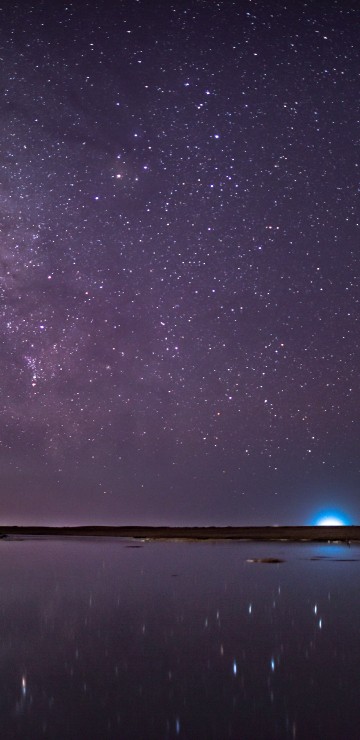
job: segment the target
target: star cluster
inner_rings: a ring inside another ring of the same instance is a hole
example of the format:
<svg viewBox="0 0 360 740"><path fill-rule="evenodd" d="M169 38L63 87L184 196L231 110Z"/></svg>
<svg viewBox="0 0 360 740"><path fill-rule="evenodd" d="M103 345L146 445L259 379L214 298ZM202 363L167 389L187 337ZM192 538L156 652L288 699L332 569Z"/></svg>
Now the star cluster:
<svg viewBox="0 0 360 740"><path fill-rule="evenodd" d="M1 418L0 435L4 489L4 517L56 521L250 523L299 522L315 498L340 497L355 509L359 480L359 252L357 199L359 191L357 8L353 2L333 2L328 8L315 0L287 5L282 1L156 2L121 2L2 4L0 37L3 72L0 183Z"/></svg>

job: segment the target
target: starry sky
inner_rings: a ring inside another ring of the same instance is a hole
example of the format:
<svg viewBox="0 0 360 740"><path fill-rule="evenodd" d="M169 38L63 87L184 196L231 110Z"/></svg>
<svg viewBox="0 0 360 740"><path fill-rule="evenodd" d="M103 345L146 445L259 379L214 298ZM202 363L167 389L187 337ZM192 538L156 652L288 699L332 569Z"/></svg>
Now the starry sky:
<svg viewBox="0 0 360 740"><path fill-rule="evenodd" d="M359 229L356 197L359 192L359 98L358 11L355 1L213 0L94 2L5 2L0 5L1 110L0 211L0 343L1 410L0 421L1 519L2 523L207 524L305 524L324 505L343 509L354 523L359 519L360 458L359 453Z"/></svg>

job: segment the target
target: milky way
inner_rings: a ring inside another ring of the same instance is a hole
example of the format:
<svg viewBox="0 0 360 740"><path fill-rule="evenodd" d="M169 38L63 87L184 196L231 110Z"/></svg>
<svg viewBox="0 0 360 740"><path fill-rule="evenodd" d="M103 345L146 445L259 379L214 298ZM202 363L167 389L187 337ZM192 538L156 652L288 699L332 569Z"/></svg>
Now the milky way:
<svg viewBox="0 0 360 740"><path fill-rule="evenodd" d="M33 522L306 523L315 508L334 503L356 518L359 483L359 245L356 201L359 191L359 98L358 15L355 2L227 2L126 2L3 4L0 17L2 79L0 212L1 390L0 445L2 476L2 519L12 523Z"/></svg>

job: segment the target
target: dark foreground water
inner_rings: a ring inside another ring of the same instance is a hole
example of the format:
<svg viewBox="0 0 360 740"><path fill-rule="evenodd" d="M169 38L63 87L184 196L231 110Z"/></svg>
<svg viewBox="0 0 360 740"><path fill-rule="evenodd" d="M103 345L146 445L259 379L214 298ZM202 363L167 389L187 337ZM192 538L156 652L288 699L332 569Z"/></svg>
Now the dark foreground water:
<svg viewBox="0 0 360 740"><path fill-rule="evenodd" d="M279 740L283 738L352 740L360 735L360 548L332 545L145 543L140 546L128 541L47 541L29 540L20 542L0 541L0 733L2 738L81 740L112 738L123 740L163 740L176 738L194 740ZM282 563L246 562L259 558L285 559Z"/></svg>

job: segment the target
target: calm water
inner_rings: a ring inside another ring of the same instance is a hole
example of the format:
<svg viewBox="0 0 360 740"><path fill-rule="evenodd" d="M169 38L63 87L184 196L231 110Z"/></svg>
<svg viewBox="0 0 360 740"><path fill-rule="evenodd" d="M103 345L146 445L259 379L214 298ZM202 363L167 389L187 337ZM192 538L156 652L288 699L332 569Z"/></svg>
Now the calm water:
<svg viewBox="0 0 360 740"><path fill-rule="evenodd" d="M163 740L176 738L194 740L267 740L287 738L352 740L360 737L360 580L360 548L341 546L226 544L148 543L135 547L131 541L29 541L0 541L0 697L1 737L34 739L111 738L122 740ZM254 558L284 558L281 564L246 562Z"/></svg>

